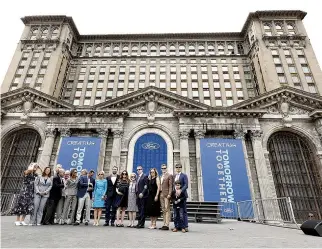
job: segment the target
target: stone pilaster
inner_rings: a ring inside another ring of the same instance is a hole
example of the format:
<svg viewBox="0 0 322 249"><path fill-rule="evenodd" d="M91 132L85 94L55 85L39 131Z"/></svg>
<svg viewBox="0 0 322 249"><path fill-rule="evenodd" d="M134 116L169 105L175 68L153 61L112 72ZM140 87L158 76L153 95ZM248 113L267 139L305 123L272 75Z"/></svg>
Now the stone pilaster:
<svg viewBox="0 0 322 249"><path fill-rule="evenodd" d="M180 142L180 161L182 165L183 169L183 172L187 174L188 178L188 200L191 200L191 183L190 178L191 180L190 173L190 169L189 150L189 145L188 141L189 135L190 130L182 130L179 132Z"/></svg>
<svg viewBox="0 0 322 249"><path fill-rule="evenodd" d="M97 172L103 171L105 160L106 146L107 142L108 130L102 129L98 129L97 131L99 134L99 136L101 139L100 151L98 165Z"/></svg>
<svg viewBox="0 0 322 249"><path fill-rule="evenodd" d="M41 156L39 160L39 163L42 168L49 166L51 156L55 139L57 132L55 128L47 128L45 132L46 136L45 142L42 151Z"/></svg>
<svg viewBox="0 0 322 249"><path fill-rule="evenodd" d="M200 153L201 155L200 146L200 139L204 138L205 134L205 131L203 130L197 130L194 132L196 147L196 155L197 173L198 192L198 200L200 201L204 201L204 195L203 186L202 173L201 158Z"/></svg>
<svg viewBox="0 0 322 249"><path fill-rule="evenodd" d="M255 163L259 185L262 200L263 198L262 205L260 212L263 212L265 217L280 217L279 206L274 204L278 203L273 199L276 198L276 193L272 174L269 163L268 154L263 148L262 143L262 130L251 130L251 136L254 154Z"/></svg>
<svg viewBox="0 0 322 249"><path fill-rule="evenodd" d="M121 146L121 144L123 135L123 131L121 130L113 130L113 145L111 158L110 165L110 172L112 172L113 165L114 166L120 167Z"/></svg>

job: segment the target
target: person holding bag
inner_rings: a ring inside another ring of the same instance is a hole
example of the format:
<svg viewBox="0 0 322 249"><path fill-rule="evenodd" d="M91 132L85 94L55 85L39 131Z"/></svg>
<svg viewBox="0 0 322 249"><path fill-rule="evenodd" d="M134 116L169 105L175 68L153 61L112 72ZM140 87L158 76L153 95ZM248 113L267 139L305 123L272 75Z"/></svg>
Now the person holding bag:
<svg viewBox="0 0 322 249"><path fill-rule="evenodd" d="M124 227L123 223L126 209L127 209L128 203L128 198L129 180L128 171L123 171L117 184L116 192L117 192L117 211L117 217L116 226L119 227Z"/></svg>

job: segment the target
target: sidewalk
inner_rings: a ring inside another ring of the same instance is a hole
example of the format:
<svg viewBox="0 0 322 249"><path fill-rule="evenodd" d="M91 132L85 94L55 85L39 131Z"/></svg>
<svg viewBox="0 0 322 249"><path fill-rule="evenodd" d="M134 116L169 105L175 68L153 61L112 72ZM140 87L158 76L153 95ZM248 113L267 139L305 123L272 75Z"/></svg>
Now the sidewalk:
<svg viewBox="0 0 322 249"><path fill-rule="evenodd" d="M232 247L251 247L280 248L317 248L322 247L322 237L307 236L300 230L276 227L252 223L243 222L239 222L232 220L225 220L220 224L209 224L191 223L189 232L184 234L180 232L174 233L170 231L164 231L144 229L105 227L102 226L103 220L100 227L92 227L92 220L89 227L82 225L76 227L71 225L37 226L14 226L15 217L11 216L5 216L1 218L1 247L13 247L26 248L35 247L46 248L50 247L61 248L85 248L108 247L138 247L143 248L150 247L158 248L171 247L179 248L188 247L198 248L207 247L219 247L223 248ZM146 222L146 228L150 224ZM158 226L161 226L161 222L158 222Z"/></svg>

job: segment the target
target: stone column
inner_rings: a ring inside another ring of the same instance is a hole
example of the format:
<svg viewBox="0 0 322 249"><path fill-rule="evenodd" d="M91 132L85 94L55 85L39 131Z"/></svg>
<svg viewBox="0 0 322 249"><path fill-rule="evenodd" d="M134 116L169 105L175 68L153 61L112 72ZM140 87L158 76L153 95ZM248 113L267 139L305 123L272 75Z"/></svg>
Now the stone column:
<svg viewBox="0 0 322 249"><path fill-rule="evenodd" d="M121 167L120 166L121 146L122 137L123 135L123 131L121 130L113 130L113 145L111 158L110 165L110 173L112 170L113 166Z"/></svg>
<svg viewBox="0 0 322 249"><path fill-rule="evenodd" d="M189 130L182 130L179 132L180 140L180 161L182 165L183 169L183 173L186 173L188 178L188 201L192 200L191 199L191 186L190 167L189 148L188 140L189 136Z"/></svg>
<svg viewBox="0 0 322 249"><path fill-rule="evenodd" d="M106 148L107 138L108 134L108 130L100 129L97 130L97 131L99 134L99 136L101 139L100 151L98 163L97 172L103 171L104 169L105 158ZM106 171L105 173L107 173Z"/></svg>
<svg viewBox="0 0 322 249"><path fill-rule="evenodd" d="M197 174L198 192L198 200L200 201L204 201L203 180L202 177L201 154L200 149L200 139L204 138L205 134L205 131L201 130L197 130L194 132L196 147L196 158Z"/></svg>
<svg viewBox="0 0 322 249"><path fill-rule="evenodd" d="M253 184L253 180L252 178L250 166L248 156L247 150L245 142L245 135L247 131L239 129L234 131L234 138L237 139L241 139L242 143L243 150L245 163L246 167L247 177L248 175L248 180L250 188L251 199L254 201L255 199L255 194Z"/></svg>
<svg viewBox="0 0 322 249"><path fill-rule="evenodd" d="M320 143L322 146L322 118L318 118L320 119L316 119L315 124L316 130L318 134ZM318 166L321 178L322 176L322 151L317 151L317 157L319 160L320 164Z"/></svg>
<svg viewBox="0 0 322 249"><path fill-rule="evenodd" d="M259 206L260 212L263 211L264 219L277 220L280 216L280 214L277 200L276 199L276 193L272 174L268 160L268 153L265 153L262 144L262 130L251 130L251 136L253 148L255 163L259 185L261 195L261 199L265 199L260 202Z"/></svg>
<svg viewBox="0 0 322 249"><path fill-rule="evenodd" d="M49 166L51 156L53 148L54 142L57 132L55 128L47 128L45 132L46 136L45 142L43 147L40 159L39 158L39 163L42 168Z"/></svg>

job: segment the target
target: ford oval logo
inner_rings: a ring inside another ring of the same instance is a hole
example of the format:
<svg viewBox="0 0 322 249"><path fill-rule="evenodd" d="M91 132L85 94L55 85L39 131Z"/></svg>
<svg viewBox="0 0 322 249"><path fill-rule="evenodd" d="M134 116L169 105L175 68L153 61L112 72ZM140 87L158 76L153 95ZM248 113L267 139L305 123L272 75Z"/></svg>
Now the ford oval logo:
<svg viewBox="0 0 322 249"><path fill-rule="evenodd" d="M226 213L232 213L235 211L231 208L225 208L224 211Z"/></svg>
<svg viewBox="0 0 322 249"><path fill-rule="evenodd" d="M150 150L155 150L160 148L160 145L156 143L150 142L142 144L142 148Z"/></svg>

